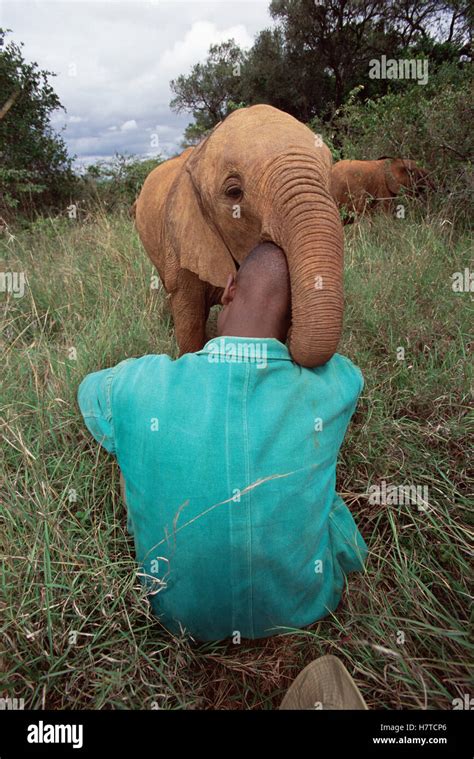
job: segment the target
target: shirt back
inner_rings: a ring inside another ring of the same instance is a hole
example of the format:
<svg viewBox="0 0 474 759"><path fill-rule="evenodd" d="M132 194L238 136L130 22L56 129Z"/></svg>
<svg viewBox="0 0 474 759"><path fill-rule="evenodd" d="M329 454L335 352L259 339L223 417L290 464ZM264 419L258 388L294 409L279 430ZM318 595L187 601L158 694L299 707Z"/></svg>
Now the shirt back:
<svg viewBox="0 0 474 759"><path fill-rule="evenodd" d="M256 638L307 625L336 609L347 573L362 568L367 549L347 507L335 491L336 459L363 384L361 372L346 358L337 354L324 366L309 370L294 363L286 347L276 339L229 337L211 339L201 351L173 361L163 354L128 360L111 369L88 375L79 389L79 401L87 426L98 441L115 454L125 479L129 529L134 536L137 558L150 591L153 610L173 633L183 628L199 640L215 640L234 635Z"/></svg>

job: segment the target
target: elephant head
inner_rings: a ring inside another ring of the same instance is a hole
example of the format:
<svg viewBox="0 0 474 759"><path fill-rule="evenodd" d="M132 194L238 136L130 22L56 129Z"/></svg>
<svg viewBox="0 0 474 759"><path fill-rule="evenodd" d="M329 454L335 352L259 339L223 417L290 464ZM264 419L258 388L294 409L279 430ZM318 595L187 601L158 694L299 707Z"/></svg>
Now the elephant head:
<svg viewBox="0 0 474 759"><path fill-rule="evenodd" d="M384 169L385 180L389 191L394 195L398 195L402 186L414 194L415 194L429 187L433 190L433 184L427 171L419 166L413 161L408 159L394 158L387 156L383 156L377 160L385 160Z"/></svg>
<svg viewBox="0 0 474 759"><path fill-rule="evenodd" d="M259 242L270 241L282 248L287 258L291 284L292 324L289 336L289 349L296 363L310 367L325 363L336 351L342 328L343 302L342 284L343 254L342 227L336 206L329 191L330 172L332 161L329 150L310 130L291 116L268 105L258 105L236 111L215 127L209 136L192 151L169 193L165 214L169 248L181 267L197 274L200 279L216 287L224 287L229 273L235 273L240 263Z"/></svg>

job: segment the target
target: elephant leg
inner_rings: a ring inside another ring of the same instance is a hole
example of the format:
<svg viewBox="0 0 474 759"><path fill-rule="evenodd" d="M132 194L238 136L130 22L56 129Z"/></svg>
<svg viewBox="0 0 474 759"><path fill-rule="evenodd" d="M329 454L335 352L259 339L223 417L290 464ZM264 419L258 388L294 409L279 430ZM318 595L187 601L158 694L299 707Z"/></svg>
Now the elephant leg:
<svg viewBox="0 0 474 759"><path fill-rule="evenodd" d="M221 304L221 300L223 292L224 292L224 288L220 287L215 287L209 284L206 291L207 297L207 304L209 309L214 306Z"/></svg>
<svg viewBox="0 0 474 759"><path fill-rule="evenodd" d="M208 285L200 280L195 274L182 268L178 275L178 288L171 293L170 300L177 342L180 356L186 353L199 351L204 345L206 341L205 327L210 307L208 301L207 289Z"/></svg>
<svg viewBox="0 0 474 759"><path fill-rule="evenodd" d="M384 197L384 198L380 200L378 204L378 208L384 213L389 215L393 215L394 209L394 204L392 198L388 197Z"/></svg>
<svg viewBox="0 0 474 759"><path fill-rule="evenodd" d="M217 323L218 315L218 311L216 309L208 316L206 326L206 341L211 339L217 337L218 333ZM223 288L215 287L209 285L207 290L208 302L208 313L213 306L220 305L223 291Z"/></svg>

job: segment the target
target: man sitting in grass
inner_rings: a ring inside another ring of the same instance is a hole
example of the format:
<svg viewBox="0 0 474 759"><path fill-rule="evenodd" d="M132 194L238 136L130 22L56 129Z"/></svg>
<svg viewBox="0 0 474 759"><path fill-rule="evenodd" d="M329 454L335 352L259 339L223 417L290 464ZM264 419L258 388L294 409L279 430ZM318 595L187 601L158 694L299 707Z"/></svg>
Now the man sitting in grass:
<svg viewBox="0 0 474 759"><path fill-rule="evenodd" d="M361 570L367 550L348 508L335 491L337 455L363 385L361 373L348 359L336 353L326 365L312 369L299 367L292 359L285 344L290 322L290 283L284 252L267 242L254 249L225 288L218 320L218 335L196 353L187 354L174 361L166 355L150 355L121 362L117 366L88 375L79 386L78 400L86 425L97 441L116 457L124 479L129 531L133 534L139 569L149 589L151 606L163 625L175 634L182 630L199 640L258 638L311 624L338 607L347 572Z"/></svg>

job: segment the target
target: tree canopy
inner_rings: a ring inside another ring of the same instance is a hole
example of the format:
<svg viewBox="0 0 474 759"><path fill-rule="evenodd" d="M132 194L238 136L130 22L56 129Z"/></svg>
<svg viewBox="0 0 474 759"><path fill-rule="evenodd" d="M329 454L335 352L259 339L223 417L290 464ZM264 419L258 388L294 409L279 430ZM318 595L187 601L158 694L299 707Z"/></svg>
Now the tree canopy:
<svg viewBox="0 0 474 759"><path fill-rule="evenodd" d="M232 39L224 44L212 46L206 61L195 65L189 75L182 75L171 83L175 96L171 103L172 110L191 112L195 120L186 129L187 144L195 142L239 104L267 103L286 111L306 123L315 117L327 122L354 89L363 84L363 98L378 97L410 86L410 81L369 78L369 62L384 55L388 58L429 57L431 69L443 63L459 61L462 55L469 56L473 14L471 3L465 0L271 0L270 13L276 23L274 28L264 30L258 34L251 49L243 52ZM240 77L232 73L237 62L240 68Z"/></svg>
<svg viewBox="0 0 474 759"><path fill-rule="evenodd" d="M62 137L54 132L50 124L50 117L53 112L62 107L59 99L48 80L54 73L39 68L36 63L27 63L23 57L22 46L11 41L6 44L7 30L0 29L0 184L2 191L0 197L0 213L8 214L9 209L32 210L39 201L43 204L54 203L74 182L71 167L71 161Z"/></svg>
<svg viewBox="0 0 474 759"><path fill-rule="evenodd" d="M185 133L185 140L191 144L197 140L201 134L211 128L225 117L240 101L242 97L242 87L241 70L246 58L245 54L236 44L232 39L222 44L211 46L205 63L198 63L194 65L191 72L188 76L182 75L171 81L170 86L175 95L169 106L177 112L186 111L191 111L195 120L194 124L189 125Z"/></svg>

